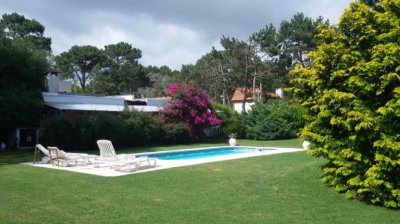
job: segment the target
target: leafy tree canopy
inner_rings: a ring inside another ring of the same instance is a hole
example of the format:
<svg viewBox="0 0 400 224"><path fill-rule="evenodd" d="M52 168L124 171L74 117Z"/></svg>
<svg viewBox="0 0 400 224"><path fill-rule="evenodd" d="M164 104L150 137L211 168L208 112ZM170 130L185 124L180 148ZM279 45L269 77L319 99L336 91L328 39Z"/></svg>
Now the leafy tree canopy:
<svg viewBox="0 0 400 224"><path fill-rule="evenodd" d="M96 74L94 78L93 87L95 91L110 95L129 94L133 94L137 93L139 87L144 85L147 83L147 79L144 73L144 68L140 65L138 61L141 57L141 50L134 48L131 44L123 42L119 42L121 43L107 45L103 51L104 59L99 64L95 73Z"/></svg>
<svg viewBox="0 0 400 224"><path fill-rule="evenodd" d="M51 51L51 38L45 37L44 36L45 27L37 21L33 19L31 20L27 19L22 15L15 13L10 14L4 14L0 22L0 29L4 34L6 38L13 40L22 39L27 41L31 43L34 47L39 49L43 49L49 52Z"/></svg>
<svg viewBox="0 0 400 224"><path fill-rule="evenodd" d="M57 64L57 67L61 73L61 77L68 78L79 81L80 86L82 89L84 91L89 82L92 80L95 67L99 65L100 62L104 60L104 56L101 51L96 47L88 45L84 46L73 46L68 52L64 52L54 58Z"/></svg>
<svg viewBox="0 0 400 224"><path fill-rule="evenodd" d="M18 41L13 41L7 38L0 37L0 100L1 104L0 109L0 141L13 142L10 137L17 127L33 127L38 126L43 100L41 92L43 87L44 79L48 67L45 51L33 51L28 49L25 44L22 44Z"/></svg>
<svg viewBox="0 0 400 224"><path fill-rule="evenodd" d="M375 1L357 1L351 4L342 16L340 22L337 27L321 26L320 43L316 51L311 53L314 62L307 68L299 68L292 73L296 76L293 82L296 86L293 90L294 94L308 110L307 124L300 134L303 138L312 142L311 155L324 157L329 161L323 169L325 174L323 181L331 185L339 192L345 192L347 196L362 199L371 203L393 208L400 208L400 106L400 35L399 0L377 0Z"/></svg>
<svg viewBox="0 0 400 224"><path fill-rule="evenodd" d="M292 69L295 64L300 64L304 67L308 66L310 62L310 58L305 54L315 49L316 45L315 35L318 33L317 26L320 24L328 25L330 23L321 17L314 19L307 17L302 13L296 13L290 21L285 20L281 22L279 29L276 29L271 23L259 31L253 34L251 38L258 46L265 59L266 65L269 69L269 73L268 77L270 84L275 88L289 86L290 77L288 74L289 70Z"/></svg>
<svg viewBox="0 0 400 224"><path fill-rule="evenodd" d="M145 87L139 88L139 92L142 98L143 97L162 97L166 96L166 91L169 86L169 85L173 83L173 81L171 77L167 75L163 75L160 73L150 73L146 75L149 80L151 84L151 87Z"/></svg>

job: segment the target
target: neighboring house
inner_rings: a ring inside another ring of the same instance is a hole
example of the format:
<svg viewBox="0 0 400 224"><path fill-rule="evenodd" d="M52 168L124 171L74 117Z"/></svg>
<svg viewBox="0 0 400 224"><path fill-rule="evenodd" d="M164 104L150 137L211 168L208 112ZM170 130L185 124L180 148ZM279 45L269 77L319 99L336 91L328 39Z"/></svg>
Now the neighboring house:
<svg viewBox="0 0 400 224"><path fill-rule="evenodd" d="M43 92L44 103L47 107L47 108L51 113L62 114L66 112L72 113L81 112L94 112L92 111L101 112L121 112L126 109L145 112L158 112L162 110L165 105L169 102L169 98L159 98L135 99L133 95L109 96L80 95L71 93L71 86L68 82L59 80L56 73L51 73L48 80L48 86L49 92Z"/></svg>
<svg viewBox="0 0 400 224"><path fill-rule="evenodd" d="M272 99L281 98L283 97L283 93L281 89L277 89L275 93L267 92L263 92L262 94L259 88L248 88L246 92L246 96L245 111L248 112L255 103L255 101L258 101L264 99ZM240 87L235 90L235 91L231 100L231 101L233 105L233 110L239 113L243 112L244 89L244 88ZM255 95L255 100L254 98Z"/></svg>
<svg viewBox="0 0 400 224"><path fill-rule="evenodd" d="M135 99L133 95L109 96L80 95L71 93L71 81L60 81L56 73L53 72L49 74L47 81L48 92L42 92L45 108L45 112L47 116L58 115L82 113L93 112L99 112L118 113L122 112L126 109L145 112L157 113L163 110L164 106L171 100L167 97L159 98ZM21 127L16 130L15 136L16 148L33 148L39 141L39 127Z"/></svg>

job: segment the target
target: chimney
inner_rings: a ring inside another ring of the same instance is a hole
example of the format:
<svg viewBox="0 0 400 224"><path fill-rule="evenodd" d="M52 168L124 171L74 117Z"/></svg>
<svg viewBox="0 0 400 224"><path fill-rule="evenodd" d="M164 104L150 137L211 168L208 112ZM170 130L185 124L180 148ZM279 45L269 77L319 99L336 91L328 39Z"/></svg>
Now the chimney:
<svg viewBox="0 0 400 224"><path fill-rule="evenodd" d="M70 81L60 81L57 72L51 72L49 73L48 82L48 92L55 93L69 93L71 92L72 82Z"/></svg>
<svg viewBox="0 0 400 224"><path fill-rule="evenodd" d="M58 93L59 85L59 78L57 73L55 72L51 72L49 73L48 84L48 92L53 93Z"/></svg>

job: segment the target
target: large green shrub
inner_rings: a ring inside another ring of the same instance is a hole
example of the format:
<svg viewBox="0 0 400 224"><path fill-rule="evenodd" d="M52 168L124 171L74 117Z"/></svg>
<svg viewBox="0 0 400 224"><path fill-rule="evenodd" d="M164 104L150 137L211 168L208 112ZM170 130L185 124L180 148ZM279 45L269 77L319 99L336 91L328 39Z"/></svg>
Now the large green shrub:
<svg viewBox="0 0 400 224"><path fill-rule="evenodd" d="M122 140L123 133L126 131L123 127L123 121L120 117L106 114L98 114L94 115L69 115L61 117L53 117L44 119L41 125L40 138L42 144L58 146L66 150L82 150L96 147L96 140L101 139L108 139L114 142L118 145Z"/></svg>
<svg viewBox="0 0 400 224"><path fill-rule="evenodd" d="M290 100L280 99L282 100L270 100L265 103L256 103L248 113L244 113L240 115L240 128L245 131L241 133L245 136L239 136L242 137L258 140L265 140L280 139L295 138L299 129L302 127L303 123L302 117L304 113L302 108L297 104L294 103Z"/></svg>
<svg viewBox="0 0 400 224"><path fill-rule="evenodd" d="M230 134L234 134L235 133L239 136L243 136L240 126L239 118L237 113L235 113L230 105L225 105L218 103L214 102L212 105L216 112L215 114L218 119L223 121L221 125L221 137L223 138L227 138Z"/></svg>
<svg viewBox="0 0 400 224"><path fill-rule="evenodd" d="M126 136L127 130L124 125L124 121L123 117L113 114L103 113L97 113L93 115L82 115L78 118L82 120L87 120L87 122L90 122L90 126L88 126L88 129L81 129L82 136L87 136L86 138L89 142L83 145L93 145L97 148L96 141L100 139L107 139L113 142L116 147L123 146L127 144Z"/></svg>
<svg viewBox="0 0 400 224"><path fill-rule="evenodd" d="M45 51L29 49L28 44L18 40L11 40L3 37L2 33L1 18L0 20L0 142L4 142L8 145L15 146L12 136L16 128L21 127L37 127L39 124L41 109L43 106L43 98L41 92L47 67Z"/></svg>
<svg viewBox="0 0 400 224"><path fill-rule="evenodd" d="M171 143L183 143L190 142L191 139L188 133L187 126L183 123L171 124L165 125L158 114L153 114L133 111L120 114L98 113L94 114L68 115L61 117L52 117L43 120L41 127L41 143L47 145L54 145L67 150L83 150L96 148L96 141L99 139L107 139L112 141L115 147L127 147Z"/></svg>
<svg viewBox="0 0 400 224"><path fill-rule="evenodd" d="M175 144L188 143L192 141L192 139L189 133L187 125L185 123L181 122L182 123L172 123L166 124L163 126L166 133L165 138L165 143L171 144Z"/></svg>
<svg viewBox="0 0 400 224"><path fill-rule="evenodd" d="M123 114L124 120L124 124L126 131L126 138L130 145L147 145L154 144L163 143L168 141L167 131L164 127L164 124L160 116L147 113L133 111L131 112L126 112Z"/></svg>
<svg viewBox="0 0 400 224"><path fill-rule="evenodd" d="M297 87L292 89L295 95L308 110L307 124L301 133L302 138L312 141L311 155L326 157L329 161L323 170L325 174L323 181L331 185L339 192L345 192L348 196L363 199L371 203L393 208L400 208L400 64L400 0L376 0L374 1L356 1L345 11L337 27L321 27L320 44L316 51L311 54L313 61L311 67L298 69L293 72L295 76L294 83Z"/></svg>

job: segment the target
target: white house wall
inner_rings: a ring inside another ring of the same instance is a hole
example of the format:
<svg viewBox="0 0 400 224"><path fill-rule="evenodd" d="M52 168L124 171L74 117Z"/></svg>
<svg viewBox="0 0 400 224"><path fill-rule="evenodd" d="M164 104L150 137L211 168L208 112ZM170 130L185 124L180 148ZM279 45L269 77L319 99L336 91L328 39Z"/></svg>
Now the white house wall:
<svg viewBox="0 0 400 224"><path fill-rule="evenodd" d="M242 110L242 104L244 103L240 102L237 102L233 103L233 110L239 113L240 113L244 112ZM254 104L254 102L246 102L245 107L246 112L248 112Z"/></svg>

